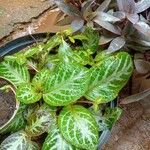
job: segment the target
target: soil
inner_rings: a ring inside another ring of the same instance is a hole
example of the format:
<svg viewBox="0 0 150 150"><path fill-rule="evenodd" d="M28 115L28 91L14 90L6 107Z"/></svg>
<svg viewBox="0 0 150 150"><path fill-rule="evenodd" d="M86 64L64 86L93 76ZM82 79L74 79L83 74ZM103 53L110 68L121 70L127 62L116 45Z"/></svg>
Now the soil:
<svg viewBox="0 0 150 150"><path fill-rule="evenodd" d="M5 92L0 90L0 127L4 125L12 116L15 110L16 101L15 103L15 97L12 91L7 92L9 93L5 93ZM7 84L7 82L1 79L0 80L0 87L1 87L6 84Z"/></svg>

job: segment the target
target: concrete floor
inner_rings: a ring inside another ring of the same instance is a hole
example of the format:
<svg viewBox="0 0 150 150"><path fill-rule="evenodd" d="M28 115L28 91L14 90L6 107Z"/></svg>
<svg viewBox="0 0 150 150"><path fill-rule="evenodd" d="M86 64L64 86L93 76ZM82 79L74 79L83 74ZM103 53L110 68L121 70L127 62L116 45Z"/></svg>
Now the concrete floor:
<svg viewBox="0 0 150 150"><path fill-rule="evenodd" d="M0 27L0 45L8 41L27 34L36 32L56 32L63 29L53 25L55 19L56 13L51 12L52 5L49 0L0 0L0 20L1 18ZM122 117L114 127L112 131L112 134L108 143L104 148L104 150L150 150L150 110L149 112L150 104L150 98L148 98L144 101L135 103L122 106L124 111ZM144 88L150 88L150 79L135 78L134 83L135 81L135 87L134 91L138 90L140 85ZM136 85L137 83L138 81L138 85Z"/></svg>

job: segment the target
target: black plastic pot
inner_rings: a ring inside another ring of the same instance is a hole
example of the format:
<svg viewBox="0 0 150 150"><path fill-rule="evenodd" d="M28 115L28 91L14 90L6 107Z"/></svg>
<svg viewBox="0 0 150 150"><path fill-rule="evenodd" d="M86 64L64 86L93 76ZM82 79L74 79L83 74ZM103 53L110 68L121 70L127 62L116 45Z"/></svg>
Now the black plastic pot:
<svg viewBox="0 0 150 150"><path fill-rule="evenodd" d="M38 34L29 35L19 38L7 43L4 45L0 47L0 57L4 57L2 56L13 54L21 50L22 50L28 46L29 46L35 43L36 42L40 42L47 38L47 33L36 33ZM111 133L110 129L102 132L100 137L99 140L99 145L98 150L101 150L103 145L107 142ZM114 108L117 104L116 100L115 100L111 102L110 101L109 106L112 108ZM53 35L55 34L51 34L49 35Z"/></svg>

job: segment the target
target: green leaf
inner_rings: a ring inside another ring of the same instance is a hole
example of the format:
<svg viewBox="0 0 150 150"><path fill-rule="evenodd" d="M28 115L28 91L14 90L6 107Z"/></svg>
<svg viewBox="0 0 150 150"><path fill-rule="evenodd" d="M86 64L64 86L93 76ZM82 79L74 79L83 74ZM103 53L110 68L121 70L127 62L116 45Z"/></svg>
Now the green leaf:
<svg viewBox="0 0 150 150"><path fill-rule="evenodd" d="M55 122L54 118L53 117L47 109L41 109L40 107L40 109L36 111L28 117L28 125L27 125L25 130L29 135L35 137L33 136L38 136L44 133L45 132L47 132L51 124Z"/></svg>
<svg viewBox="0 0 150 150"><path fill-rule="evenodd" d="M47 65L46 65L49 70L52 71L55 69L55 66L56 68L59 63L59 58L58 54L54 54L56 55L49 55L47 63Z"/></svg>
<svg viewBox="0 0 150 150"><path fill-rule="evenodd" d="M118 107L114 107L116 108L106 108L106 110L105 110L103 115L102 110L98 110L96 113L93 109L94 108L90 108L91 113L93 114L95 118L97 123L99 126L99 131L101 131L110 130L119 118L122 112L122 110Z"/></svg>
<svg viewBox="0 0 150 150"><path fill-rule="evenodd" d="M25 111L26 107L27 106L24 105L20 106L20 107L16 115L13 119L6 127L1 130L0 129L0 134L5 134L10 132L13 133L18 131L24 128L26 124L25 117L24 119L23 112Z"/></svg>
<svg viewBox="0 0 150 150"><path fill-rule="evenodd" d="M83 46L85 50L88 50L92 53L96 52L97 49L99 44L99 37L100 39L99 34L96 30L95 32L92 28L86 28L84 32L82 33L89 39L87 40L83 40Z"/></svg>
<svg viewBox="0 0 150 150"><path fill-rule="evenodd" d="M28 138L25 132L21 131L20 131L18 132L17 132L13 134L12 134L9 136L1 143L0 148L2 150L27 150L29 145Z"/></svg>
<svg viewBox="0 0 150 150"><path fill-rule="evenodd" d="M0 63L0 77L5 79L12 83L15 86L19 86L21 84L29 82L30 78L29 73L27 67L23 65L19 65L18 63L11 61L4 61Z"/></svg>
<svg viewBox="0 0 150 150"><path fill-rule="evenodd" d="M111 129L116 122L120 117L122 112L122 111L123 110L118 107L114 108L107 108L105 113L103 117L104 119L104 123L107 125L108 129Z"/></svg>
<svg viewBox="0 0 150 150"><path fill-rule="evenodd" d="M42 150L61 150L59 149L64 150L77 150L77 148L76 148L70 144L64 139L60 133L60 132L57 126L55 124L51 129L46 138L44 143L42 147Z"/></svg>
<svg viewBox="0 0 150 150"><path fill-rule="evenodd" d="M89 72L86 68L75 64L65 63L61 62L56 69L51 75L49 79L47 81L45 85L45 94L43 94L44 101L50 105L53 106L64 106L74 102L80 98L82 96L83 96L87 88L89 79Z"/></svg>
<svg viewBox="0 0 150 150"><path fill-rule="evenodd" d="M32 81L32 83L34 86L34 88L35 86L37 90L42 91L43 87L43 86L47 80L50 76L51 72L50 74L50 70L46 69L44 69L42 70L35 75Z"/></svg>
<svg viewBox="0 0 150 150"><path fill-rule="evenodd" d="M17 88L16 93L16 99L21 102L27 104L35 103L36 102L40 100L42 96L42 94L37 90L32 85L28 83L27 85L26 83L21 85Z"/></svg>
<svg viewBox="0 0 150 150"><path fill-rule="evenodd" d="M62 61L76 63L84 65L91 64L93 63L93 59L91 55L92 54L86 51L81 47L78 47L74 52L71 48L63 39L62 42L62 43L59 48L59 56Z"/></svg>
<svg viewBox="0 0 150 150"><path fill-rule="evenodd" d="M58 121L60 131L64 138L73 145L79 148L84 149L91 150L95 150L97 149L98 139L99 138L98 133L98 126L95 120L93 115L85 108L81 106L76 105L72 106L64 107L59 116Z"/></svg>
<svg viewBox="0 0 150 150"><path fill-rule="evenodd" d="M132 59L130 55L128 53L124 52L121 52L116 55L112 56L110 56L91 68L91 80L87 91L85 95L86 98L92 101L94 101L98 104L102 103L106 103L115 99L117 96L119 92L124 86L127 82L132 73L133 67Z"/></svg>

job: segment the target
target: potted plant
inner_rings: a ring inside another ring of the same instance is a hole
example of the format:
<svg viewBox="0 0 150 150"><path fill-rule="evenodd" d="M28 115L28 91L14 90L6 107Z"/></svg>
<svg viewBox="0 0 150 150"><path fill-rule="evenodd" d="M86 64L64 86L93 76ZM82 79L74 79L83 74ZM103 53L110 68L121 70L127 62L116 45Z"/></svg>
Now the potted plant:
<svg viewBox="0 0 150 150"><path fill-rule="evenodd" d="M121 109L117 107L112 108L108 105L117 97L120 91L128 81L133 71L133 65L131 56L126 52L119 52L111 54L106 53L99 49L98 45L99 41L99 34L91 28L86 28L80 33L73 33L71 29L55 34L48 39L20 51L12 55L6 55L0 63L0 77L6 80L11 84L5 86L1 89L7 89L11 87L15 93L16 101L20 102L20 105L16 115L10 123L0 130L1 135L8 133L12 133L0 144L0 149L15 149L26 150L39 149L46 150L61 149L65 150L70 149L81 149L94 150L98 149L102 138L100 138L102 133L107 130L112 128L113 125L119 117L121 113Z"/></svg>

